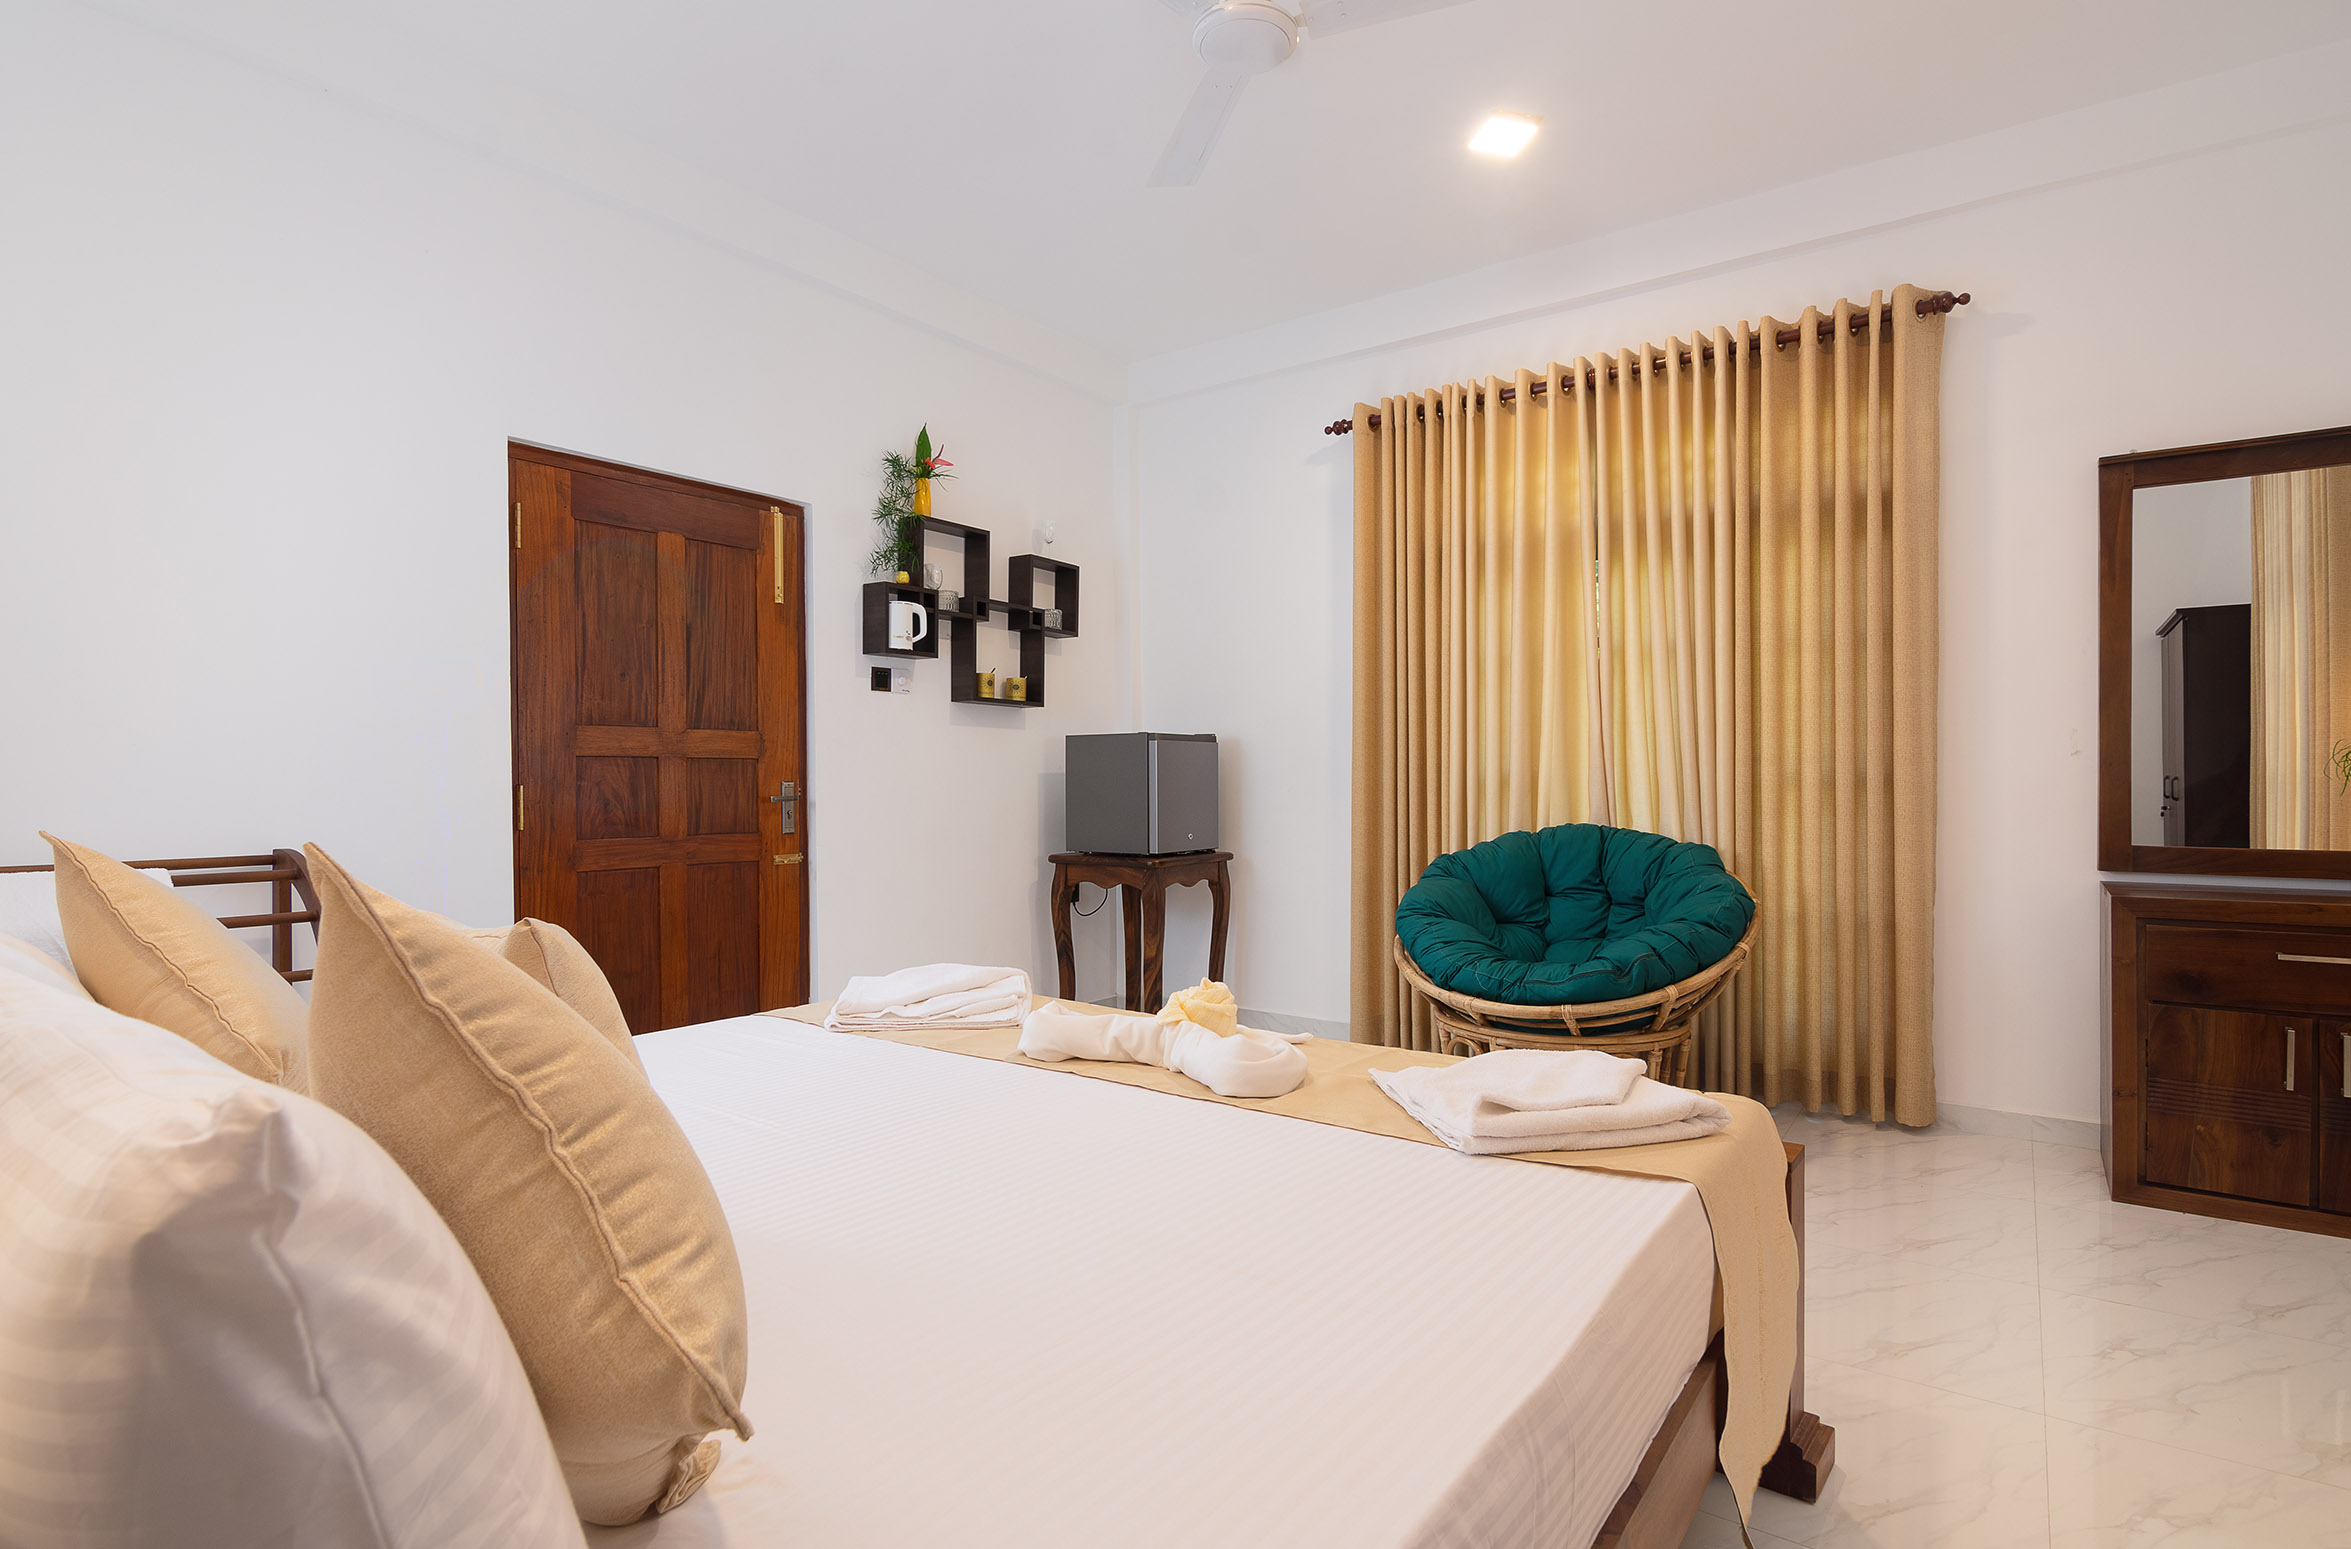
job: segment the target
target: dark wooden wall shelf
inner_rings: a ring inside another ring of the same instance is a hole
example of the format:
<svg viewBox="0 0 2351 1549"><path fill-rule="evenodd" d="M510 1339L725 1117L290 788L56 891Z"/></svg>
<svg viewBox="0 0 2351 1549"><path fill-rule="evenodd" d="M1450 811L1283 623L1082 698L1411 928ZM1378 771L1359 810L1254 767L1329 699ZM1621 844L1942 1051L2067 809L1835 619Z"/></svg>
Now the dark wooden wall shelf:
<svg viewBox="0 0 2351 1549"><path fill-rule="evenodd" d="M938 654L939 627L935 593L913 585L902 585L892 582L869 582L863 587L862 632L864 655L903 659L935 659ZM930 621L926 634L911 649L894 649L888 643L888 603L898 600L911 601L922 605L928 612Z"/></svg>
<svg viewBox="0 0 2351 1549"><path fill-rule="evenodd" d="M899 658L936 658L941 634L947 638L951 703L1000 705L1017 708L1042 708L1046 702L1045 640L1076 638L1079 632L1080 567L1037 555L1016 555L1007 561L1007 598L989 599L992 539L988 530L930 516L922 520L923 534L958 540L963 551L959 607L951 613L938 608L939 591L891 582L870 582L865 585L863 628L865 655ZM1019 667L1017 675L1025 680L1027 698L982 697L978 691L977 645L979 624L998 621L1019 639ZM930 611L931 633L909 651L888 648L887 605L890 600L916 601ZM1038 577L1049 578L1051 602L1038 602ZM1047 608L1058 609L1063 618L1059 627L1046 627Z"/></svg>

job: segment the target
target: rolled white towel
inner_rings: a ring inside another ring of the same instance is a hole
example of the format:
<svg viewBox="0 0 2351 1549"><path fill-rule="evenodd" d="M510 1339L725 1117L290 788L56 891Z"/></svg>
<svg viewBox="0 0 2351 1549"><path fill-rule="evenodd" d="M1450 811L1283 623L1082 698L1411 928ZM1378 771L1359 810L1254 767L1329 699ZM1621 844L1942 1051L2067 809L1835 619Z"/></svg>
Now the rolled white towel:
<svg viewBox="0 0 2351 1549"><path fill-rule="evenodd" d="M1133 1014L1080 1012L1060 1004L1048 1004L1028 1014L1018 1046L1021 1053L1048 1062L1079 1058L1159 1065L1187 1076L1225 1097L1263 1098L1284 1095L1302 1083L1308 1067L1304 1053L1279 1036L1241 1026L1230 1037L1185 1019L1167 1020Z"/></svg>
<svg viewBox="0 0 2351 1549"><path fill-rule="evenodd" d="M1489 1066L1504 1053L1526 1053L1537 1059L1566 1059L1601 1051L1499 1051L1446 1067L1419 1067L1369 1073L1380 1088L1445 1144L1463 1153L1479 1155L1628 1146L1713 1134L1729 1126L1729 1111L1711 1098L1636 1075L1622 1101L1533 1110L1506 1107L1492 1100L1497 1092L1525 1090L1523 1073L1510 1070L1517 1060Z"/></svg>
<svg viewBox="0 0 2351 1549"><path fill-rule="evenodd" d="M945 963L903 969L887 975L852 977L827 1016L828 1028L880 1028L925 1025L946 1025L976 1028L1018 1026L1032 1002L1027 974L1016 969Z"/></svg>

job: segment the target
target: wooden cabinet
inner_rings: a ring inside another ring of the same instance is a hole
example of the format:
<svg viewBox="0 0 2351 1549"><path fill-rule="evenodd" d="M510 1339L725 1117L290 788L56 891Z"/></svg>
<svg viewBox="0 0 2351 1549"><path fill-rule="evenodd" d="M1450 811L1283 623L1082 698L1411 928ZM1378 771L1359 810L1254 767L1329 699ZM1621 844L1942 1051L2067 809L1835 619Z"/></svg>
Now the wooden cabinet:
<svg viewBox="0 0 2351 1549"><path fill-rule="evenodd" d="M2162 811L2165 845L2243 848L2249 843L2251 689L2251 604L2236 604L2178 609L2159 630L2162 671Z"/></svg>
<svg viewBox="0 0 2351 1549"><path fill-rule="evenodd" d="M2112 1197L2120 1201L2351 1236L2351 1086L2346 1085L2346 1056L2351 1054L2351 894L2110 883L2110 1093L2105 1136Z"/></svg>

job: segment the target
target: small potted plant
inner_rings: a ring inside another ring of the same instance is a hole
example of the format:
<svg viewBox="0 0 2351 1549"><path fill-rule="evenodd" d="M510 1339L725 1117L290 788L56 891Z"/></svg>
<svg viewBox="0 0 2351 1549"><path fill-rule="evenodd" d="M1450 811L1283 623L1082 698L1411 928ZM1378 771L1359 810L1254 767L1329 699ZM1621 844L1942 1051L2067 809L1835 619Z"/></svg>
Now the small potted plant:
<svg viewBox="0 0 2351 1549"><path fill-rule="evenodd" d="M907 583L921 564L922 536L920 522L931 513L931 480L954 477L947 470L953 466L930 441L926 424L918 434L913 457L891 450L884 453L884 483L873 514L879 531L869 562L873 573Z"/></svg>

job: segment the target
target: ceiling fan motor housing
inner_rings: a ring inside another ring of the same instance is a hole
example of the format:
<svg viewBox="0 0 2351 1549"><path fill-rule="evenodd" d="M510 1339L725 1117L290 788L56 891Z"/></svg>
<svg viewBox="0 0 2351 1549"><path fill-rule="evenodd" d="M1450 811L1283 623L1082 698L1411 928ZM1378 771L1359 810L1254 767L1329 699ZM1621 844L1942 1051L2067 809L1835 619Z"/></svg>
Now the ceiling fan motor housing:
<svg viewBox="0 0 2351 1549"><path fill-rule="evenodd" d="M1286 10L1268 0L1228 0L1203 12L1195 26L1192 44L1213 73L1243 78L1269 71L1286 60L1295 49L1298 37L1298 21Z"/></svg>

